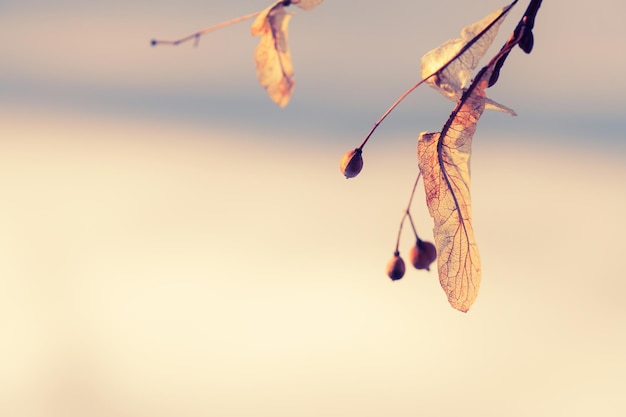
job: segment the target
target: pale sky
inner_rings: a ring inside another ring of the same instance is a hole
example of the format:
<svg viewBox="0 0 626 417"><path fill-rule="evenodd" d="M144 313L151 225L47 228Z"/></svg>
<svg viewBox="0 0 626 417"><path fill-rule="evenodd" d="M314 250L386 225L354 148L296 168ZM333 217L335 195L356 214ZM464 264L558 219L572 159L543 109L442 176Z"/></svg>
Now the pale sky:
<svg viewBox="0 0 626 417"><path fill-rule="evenodd" d="M384 272L417 168L415 151L418 132L440 129L453 105L424 86L412 94L381 126L365 151L365 168L359 177L345 181L337 168L342 153L357 146L377 118L418 77L420 56L505 3L488 0L393 3L329 1L309 12L296 9L289 31L297 85L288 108L278 109L256 82L252 52L256 43L245 22L204 37L198 46L150 48L150 38L175 38L220 21L267 7L268 2L250 1L145 2L5 1L0 6L0 192L0 416L244 416L257 417L466 415L471 416L623 416L626 408L621 400L626 372L626 274L623 268L626 159L623 125L625 82L623 2L609 1L579 4L547 0L538 15L533 54L514 50L491 97L517 110L517 118L491 111L479 123L472 158L473 220L484 268L480 297L467 315L450 309L435 273L409 269L403 279L392 284ZM431 222L419 188L413 210L420 233L431 240ZM528 2L520 2L501 28L494 50L506 39ZM408 232L400 245L404 256L412 243Z"/></svg>

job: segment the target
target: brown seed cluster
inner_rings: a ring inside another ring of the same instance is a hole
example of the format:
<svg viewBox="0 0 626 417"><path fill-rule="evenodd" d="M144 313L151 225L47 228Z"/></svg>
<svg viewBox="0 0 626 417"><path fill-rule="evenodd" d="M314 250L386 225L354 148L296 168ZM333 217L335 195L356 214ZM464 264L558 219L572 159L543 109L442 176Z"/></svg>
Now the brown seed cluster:
<svg viewBox="0 0 626 417"><path fill-rule="evenodd" d="M430 242L417 238L416 245L412 247L409 253L409 258L413 266L417 269L430 271L430 265L435 261L437 256L435 246ZM397 250L387 265L387 275L394 281L401 279L405 273L405 263Z"/></svg>
<svg viewBox="0 0 626 417"><path fill-rule="evenodd" d="M436 257L436 249L434 245L430 242L425 241L418 239L415 246L412 247L409 254L409 257L413 266L418 270L423 269L430 271L430 265L435 261Z"/></svg>
<svg viewBox="0 0 626 417"><path fill-rule="evenodd" d="M393 281L401 279L404 275L405 271L405 264L403 260L399 255L399 252L395 252L393 258L388 262L387 267L387 274Z"/></svg>

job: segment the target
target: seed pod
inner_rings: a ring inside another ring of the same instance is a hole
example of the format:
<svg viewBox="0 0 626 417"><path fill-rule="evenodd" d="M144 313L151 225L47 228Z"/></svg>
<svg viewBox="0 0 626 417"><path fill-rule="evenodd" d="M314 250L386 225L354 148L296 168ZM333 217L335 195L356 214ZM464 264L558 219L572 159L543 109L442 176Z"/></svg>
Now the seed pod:
<svg viewBox="0 0 626 417"><path fill-rule="evenodd" d="M399 256L399 252L395 252L393 258L388 262L387 267L387 274L393 281L401 279L404 275L405 271L405 265L403 259Z"/></svg>
<svg viewBox="0 0 626 417"><path fill-rule="evenodd" d="M362 169L363 165L362 151L359 147L355 149L350 151L343 155L340 162L340 169L343 174L346 178L352 178L358 175Z"/></svg>
<svg viewBox="0 0 626 417"><path fill-rule="evenodd" d="M429 271L431 263L436 259L436 248L432 243L418 239L415 246L411 248L409 255L412 265L417 269L425 269Z"/></svg>

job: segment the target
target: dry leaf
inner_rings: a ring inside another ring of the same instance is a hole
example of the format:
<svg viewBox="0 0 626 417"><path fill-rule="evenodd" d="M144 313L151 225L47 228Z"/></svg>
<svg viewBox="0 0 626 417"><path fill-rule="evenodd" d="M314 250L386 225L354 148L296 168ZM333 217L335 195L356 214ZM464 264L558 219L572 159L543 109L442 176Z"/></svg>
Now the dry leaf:
<svg viewBox="0 0 626 417"><path fill-rule="evenodd" d="M471 145L477 122L485 108L485 90L493 68L487 68L479 74L480 79L463 98L440 133L421 133L418 139L418 162L423 179L429 212L434 221L434 235L438 256L438 271L440 283L445 292L452 307L466 313L477 297L481 278L480 260L471 221L470 174L470 163Z"/></svg>
<svg viewBox="0 0 626 417"><path fill-rule="evenodd" d="M434 221L434 234L438 257L438 271L440 283L452 307L466 313L477 297L481 279L481 269L478 249L475 241L471 218L470 177L470 165L471 145L477 122L489 103L484 91L496 82L500 71L511 50L526 38L531 37L526 34L532 31L535 16L541 4L541 0L532 0L512 35L501 49L476 76L468 88L464 90L455 108L439 133L421 133L418 138L418 162L425 189L427 204Z"/></svg>
<svg viewBox="0 0 626 417"><path fill-rule="evenodd" d="M256 66L257 76L261 84L267 91L271 99L281 107L287 106L294 87L293 69L288 45L287 28L291 15L286 13L282 1L278 2L261 12L252 25L251 32L253 36L261 36L261 40L256 48L254 57Z"/></svg>
<svg viewBox="0 0 626 417"><path fill-rule="evenodd" d="M285 107L289 102L294 86L294 72L289 50L287 28L292 14L286 13L284 7L293 4L305 10L310 10L320 4L323 0L295 0L289 1L281 0L268 7L260 13L252 24L251 30L252 36L262 36L254 54L257 76L260 83L267 91L271 99L281 107Z"/></svg>
<svg viewBox="0 0 626 417"><path fill-rule="evenodd" d="M255 60L257 76L261 84L267 91L271 99L281 107L286 106L290 99L294 85L293 71L288 44L287 28L291 15L286 13L284 8L291 5L295 5L304 10L310 10L321 4L324 0L279 0L264 10L242 16L207 27L190 35L173 41L152 39L151 45L177 45L194 39L196 46L201 36L227 26L256 17L251 28L252 36L261 36L261 40L255 50Z"/></svg>
<svg viewBox="0 0 626 417"><path fill-rule="evenodd" d="M323 0L293 0L290 2L283 2L285 3L289 3L297 6L303 9L304 10L310 10L321 4ZM290 4L284 4L286 6Z"/></svg>
<svg viewBox="0 0 626 417"><path fill-rule="evenodd" d="M477 22L462 29L460 38L450 39L440 46L426 53L423 57L421 63L421 74L427 84L436 89L444 96L454 101L458 101L461 97L464 87L470 79L472 73L493 42L501 25L511 8L519 1L516 0L507 6L494 12ZM486 98L486 108L494 109L515 115L515 111Z"/></svg>

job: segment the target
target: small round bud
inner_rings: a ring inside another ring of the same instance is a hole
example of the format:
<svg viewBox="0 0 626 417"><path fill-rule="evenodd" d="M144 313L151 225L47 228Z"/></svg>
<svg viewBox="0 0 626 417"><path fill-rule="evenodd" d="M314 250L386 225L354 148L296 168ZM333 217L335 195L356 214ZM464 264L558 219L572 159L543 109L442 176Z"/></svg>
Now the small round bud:
<svg viewBox="0 0 626 417"><path fill-rule="evenodd" d="M405 265L403 259L400 257L398 252L395 252L393 258L388 262L387 267L387 274L393 281L401 279L404 275L405 271Z"/></svg>
<svg viewBox="0 0 626 417"><path fill-rule="evenodd" d="M346 178L352 178L358 175L362 169L363 165L362 151L359 147L355 149L350 151L343 155L340 162L340 169L343 174Z"/></svg>
<svg viewBox="0 0 626 417"><path fill-rule="evenodd" d="M525 53L530 54L533 48L534 44L534 38L533 34L531 30L525 30L519 42L519 46Z"/></svg>
<svg viewBox="0 0 626 417"><path fill-rule="evenodd" d="M417 269L425 269L429 271L431 263L436 259L436 248L432 243L418 239L415 246L411 248L409 255L412 265Z"/></svg>

